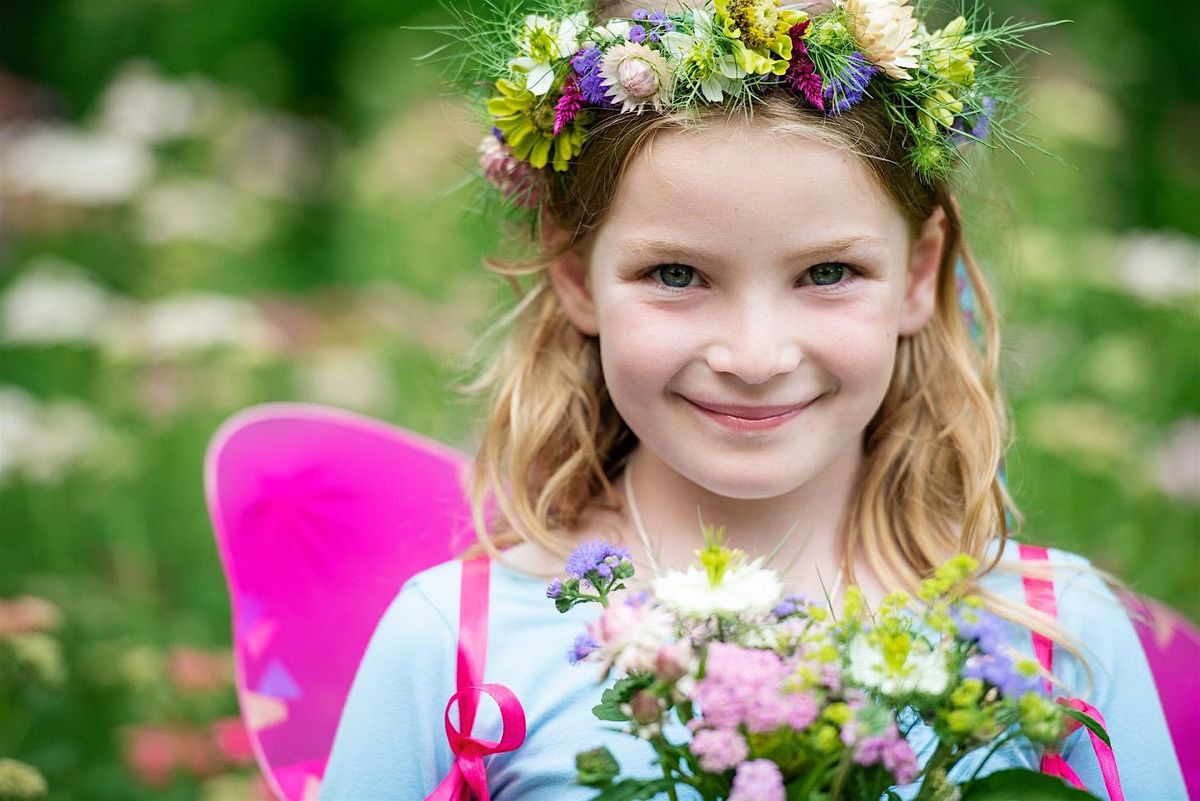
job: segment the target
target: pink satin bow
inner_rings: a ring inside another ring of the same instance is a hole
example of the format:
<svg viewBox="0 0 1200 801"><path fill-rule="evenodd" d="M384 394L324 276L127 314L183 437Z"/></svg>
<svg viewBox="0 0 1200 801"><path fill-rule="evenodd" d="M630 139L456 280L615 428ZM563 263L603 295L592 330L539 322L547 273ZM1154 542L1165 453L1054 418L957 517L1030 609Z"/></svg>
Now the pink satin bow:
<svg viewBox="0 0 1200 801"><path fill-rule="evenodd" d="M455 758L453 768L429 797L427 801L490 801L484 758L493 754L512 751L522 745L526 732L526 722L523 710L515 695L506 687L497 683L463 688L452 697L447 705L444 718L446 734ZM454 703L465 701L467 705L475 706L479 694L490 695L499 707L503 726L501 739L496 742L473 737L456 730L450 718L450 710Z"/></svg>

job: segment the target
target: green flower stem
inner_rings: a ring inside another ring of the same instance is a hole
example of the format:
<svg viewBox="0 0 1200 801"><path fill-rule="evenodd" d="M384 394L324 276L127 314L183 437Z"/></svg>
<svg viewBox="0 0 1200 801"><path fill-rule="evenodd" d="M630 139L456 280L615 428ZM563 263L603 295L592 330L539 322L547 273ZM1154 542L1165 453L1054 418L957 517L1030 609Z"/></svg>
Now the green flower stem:
<svg viewBox="0 0 1200 801"><path fill-rule="evenodd" d="M659 754L660 764L664 778L671 782L676 781L672 771L665 758L666 753L674 747L662 734L653 737L651 741ZM670 801L678 801L675 785L672 783L667 789L667 793Z"/></svg>
<svg viewBox="0 0 1200 801"><path fill-rule="evenodd" d="M847 748L843 752L842 756L838 764L833 780L830 797L830 801L840 801L845 782L853 762L851 749Z"/></svg>
<svg viewBox="0 0 1200 801"><path fill-rule="evenodd" d="M993 755L1005 744L1016 736L1016 730L1010 729L992 745L983 759L972 773L967 782L968 785L974 782L978 777L983 768Z"/></svg>
<svg viewBox="0 0 1200 801"><path fill-rule="evenodd" d="M939 768L952 754L954 748L952 744L940 740L935 752L927 763L922 773L923 777L922 786L914 801L925 801L929 798L932 791L932 783L928 780L932 773Z"/></svg>

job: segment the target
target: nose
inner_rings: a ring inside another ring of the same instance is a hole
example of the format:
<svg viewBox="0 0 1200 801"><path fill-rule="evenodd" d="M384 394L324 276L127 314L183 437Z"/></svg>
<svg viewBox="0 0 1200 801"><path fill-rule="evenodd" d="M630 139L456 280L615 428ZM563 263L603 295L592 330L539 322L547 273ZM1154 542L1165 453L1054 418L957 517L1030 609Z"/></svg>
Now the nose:
<svg viewBox="0 0 1200 801"><path fill-rule="evenodd" d="M709 368L717 372L735 375L747 384L762 384L774 377L796 370L802 359L802 352L796 320L790 318L796 311L784 309L779 302L765 299L739 303L729 307L729 313L714 321L717 326L716 335L705 351L705 359Z"/></svg>

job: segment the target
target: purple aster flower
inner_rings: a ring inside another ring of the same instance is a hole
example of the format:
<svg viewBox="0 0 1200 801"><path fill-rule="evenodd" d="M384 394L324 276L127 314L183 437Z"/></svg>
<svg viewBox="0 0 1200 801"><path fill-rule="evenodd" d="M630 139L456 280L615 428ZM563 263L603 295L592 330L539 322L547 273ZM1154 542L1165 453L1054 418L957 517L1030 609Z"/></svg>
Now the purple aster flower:
<svg viewBox="0 0 1200 801"><path fill-rule="evenodd" d="M554 123L552 132L555 137L568 125L573 121L584 104L584 97L579 87L577 75L569 72L564 82L562 93L556 104Z"/></svg>
<svg viewBox="0 0 1200 801"><path fill-rule="evenodd" d="M622 562L632 562L631 553L626 549L600 540L582 543L572 553L568 559L566 569L567 575L582 579L586 578L588 574L594 572L605 578L611 577L613 569Z"/></svg>
<svg viewBox="0 0 1200 801"><path fill-rule="evenodd" d="M654 23L655 27L665 32L675 31L675 25L668 17L665 12L659 11L654 11L648 17L648 21Z"/></svg>
<svg viewBox="0 0 1200 801"><path fill-rule="evenodd" d="M805 595L793 593L788 595L774 608L773 613L779 620L789 616L806 607L811 604Z"/></svg>
<svg viewBox="0 0 1200 801"><path fill-rule="evenodd" d="M952 138L956 145L962 145L974 141L985 141L990 133L992 116L994 116L995 102L991 96L984 96L979 112L973 115L960 115L954 120Z"/></svg>
<svg viewBox="0 0 1200 801"><path fill-rule="evenodd" d="M998 653L1008 640L1007 624L999 617L983 609L963 609L956 607L951 609L951 616L957 626L959 634L963 639L977 642L981 651L988 654Z"/></svg>
<svg viewBox="0 0 1200 801"><path fill-rule="evenodd" d="M787 71L782 78L784 84L792 93L804 98L808 103L819 110L824 111L823 81L809 55L803 39L811 20L805 20L789 28L789 36L792 41L792 57Z"/></svg>
<svg viewBox="0 0 1200 801"><path fill-rule="evenodd" d="M1002 653L972 655L965 661L962 674L964 678L978 678L996 687L1004 696L1017 698L1031 691L1045 691L1044 683L1039 675L1027 675L1018 669L1012 658Z"/></svg>
<svg viewBox="0 0 1200 801"><path fill-rule="evenodd" d="M606 108L616 108L615 104L607 97L608 87L600 73L600 69L603 53L598 47L584 47L579 50L571 60L572 67L578 75L578 87L585 101L590 105Z"/></svg>
<svg viewBox="0 0 1200 801"><path fill-rule="evenodd" d="M571 649L568 653L568 657L571 664L576 664L584 660L601 646L585 631L577 636Z"/></svg>
<svg viewBox="0 0 1200 801"><path fill-rule="evenodd" d="M646 30L641 24L635 24L630 26L627 35L628 40L632 42L642 44L646 38Z"/></svg>
<svg viewBox="0 0 1200 801"><path fill-rule="evenodd" d="M553 579L549 584L546 591L546 597L550 599L557 599L562 595L563 587L561 580L557 579Z"/></svg>
<svg viewBox="0 0 1200 801"><path fill-rule="evenodd" d="M648 17L648 13L646 9L642 8L638 8L633 11L630 17L635 20L646 20Z"/></svg>
<svg viewBox="0 0 1200 801"><path fill-rule="evenodd" d="M823 94L826 101L830 103L827 114L838 114L844 112L862 100L866 89L871 79L880 69L869 62L861 53L856 52L851 55L846 69L826 84Z"/></svg>

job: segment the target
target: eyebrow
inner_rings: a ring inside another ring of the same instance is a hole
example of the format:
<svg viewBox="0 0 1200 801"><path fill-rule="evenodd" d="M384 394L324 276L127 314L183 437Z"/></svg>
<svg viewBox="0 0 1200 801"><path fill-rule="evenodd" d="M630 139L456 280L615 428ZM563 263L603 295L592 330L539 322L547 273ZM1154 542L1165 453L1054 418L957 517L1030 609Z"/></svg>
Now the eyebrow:
<svg viewBox="0 0 1200 801"><path fill-rule="evenodd" d="M656 253L713 260L719 260L720 253L691 244L658 238L631 238L617 242L618 250L642 253ZM863 234L845 236L809 245L786 254L788 260L801 260L819 253L841 253L860 247L879 249L886 243L880 237Z"/></svg>

